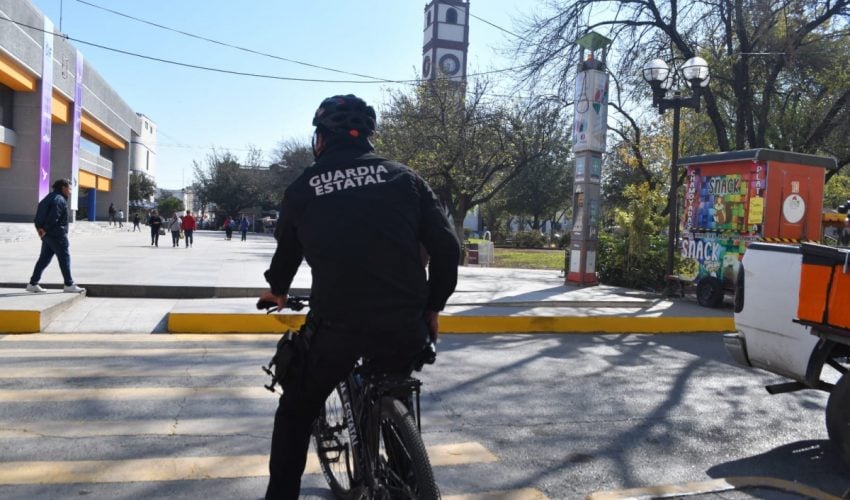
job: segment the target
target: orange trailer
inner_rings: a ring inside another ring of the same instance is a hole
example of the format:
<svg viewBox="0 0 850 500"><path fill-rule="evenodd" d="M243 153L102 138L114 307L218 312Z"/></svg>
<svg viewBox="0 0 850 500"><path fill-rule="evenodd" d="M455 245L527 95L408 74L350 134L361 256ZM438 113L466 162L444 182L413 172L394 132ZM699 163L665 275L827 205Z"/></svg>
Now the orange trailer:
<svg viewBox="0 0 850 500"><path fill-rule="evenodd" d="M724 290L733 290L740 262L748 244L753 241L796 243L804 241L819 241L821 234L823 193L825 170L838 168L833 158L767 149L754 149L686 157L679 160L678 164L687 167L685 198L681 218L681 257L687 270L682 277L697 285L697 300L704 306L717 307L722 303Z"/></svg>

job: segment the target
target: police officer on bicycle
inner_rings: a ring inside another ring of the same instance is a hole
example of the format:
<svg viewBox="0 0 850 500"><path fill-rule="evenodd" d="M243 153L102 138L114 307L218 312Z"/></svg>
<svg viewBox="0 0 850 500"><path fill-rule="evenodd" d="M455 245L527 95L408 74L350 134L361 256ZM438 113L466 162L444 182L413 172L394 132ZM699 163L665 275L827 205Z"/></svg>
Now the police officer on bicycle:
<svg viewBox="0 0 850 500"><path fill-rule="evenodd" d="M351 94L329 97L321 103L311 123L316 127L313 140L314 164L286 189L282 204L282 218L276 230L277 248L265 276L271 288L260 297L284 308L289 288L304 257L312 270L311 311L306 332L310 334L308 349L303 349L282 382L283 391L275 417L270 460L270 478L266 499L297 499L305 465L313 423L334 387L349 373L357 359L364 357L385 371L409 371L411 361L438 332L438 315L455 289L461 247L431 187L410 168L376 155L369 139L376 127L376 112L361 99ZM426 274L421 251L423 246L430 257Z"/></svg>

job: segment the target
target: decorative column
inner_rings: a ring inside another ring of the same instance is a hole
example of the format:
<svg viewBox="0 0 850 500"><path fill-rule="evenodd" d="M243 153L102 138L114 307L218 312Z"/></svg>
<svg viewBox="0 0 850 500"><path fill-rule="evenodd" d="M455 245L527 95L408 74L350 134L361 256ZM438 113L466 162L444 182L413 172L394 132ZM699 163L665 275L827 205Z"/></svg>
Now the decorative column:
<svg viewBox="0 0 850 500"><path fill-rule="evenodd" d="M53 46L54 38L52 21L45 17L44 22L42 53L42 70L40 86L40 99L41 103L40 126L39 166L38 185L38 197L36 203L51 192L51 153L52 111L53 65Z"/></svg>
<svg viewBox="0 0 850 500"><path fill-rule="evenodd" d="M602 154L606 151L607 113L609 82L605 61L610 40L594 32L590 32L578 39L577 43L581 48L582 61L578 66L575 90L575 107L572 143L575 160L574 177L573 210L569 265L566 275L566 283L581 286L597 285L596 258L600 209L600 189L602 162Z"/></svg>

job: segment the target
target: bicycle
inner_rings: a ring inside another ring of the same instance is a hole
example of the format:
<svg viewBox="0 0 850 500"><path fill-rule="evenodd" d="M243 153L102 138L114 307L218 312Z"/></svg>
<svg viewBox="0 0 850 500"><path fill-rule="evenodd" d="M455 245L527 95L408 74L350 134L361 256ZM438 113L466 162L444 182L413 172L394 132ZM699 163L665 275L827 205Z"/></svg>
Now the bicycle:
<svg viewBox="0 0 850 500"><path fill-rule="evenodd" d="M368 499L384 500L407 499L428 500L439 499L440 495L421 435L420 393L421 381L405 373L387 373L370 368L368 360L360 359L346 378L338 384L328 398L314 425L313 440L323 474L335 496L341 500ZM436 358L435 344L431 341L411 363L409 372L420 371L425 364L433 364ZM300 311L309 301L308 297L294 296L287 299L287 307ZM275 304L259 302L256 306L272 312L278 309ZM272 391L276 378L269 368L263 367L273 378Z"/></svg>

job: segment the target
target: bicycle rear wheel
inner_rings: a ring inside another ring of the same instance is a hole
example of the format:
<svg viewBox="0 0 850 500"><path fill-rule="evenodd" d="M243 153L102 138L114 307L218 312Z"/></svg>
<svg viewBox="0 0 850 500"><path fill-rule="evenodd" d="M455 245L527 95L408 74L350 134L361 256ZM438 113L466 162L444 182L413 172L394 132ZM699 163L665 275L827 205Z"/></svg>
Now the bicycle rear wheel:
<svg viewBox="0 0 850 500"><path fill-rule="evenodd" d="M397 399L385 396L381 401L379 459L378 473L386 489L387 498L398 499L435 500L440 498L426 451L414 419L407 407Z"/></svg>
<svg viewBox="0 0 850 500"><path fill-rule="evenodd" d="M347 416L345 410L345 405L350 403L347 396L348 392L341 389L342 385L348 383L344 381L335 388L326 401L325 405L316 421L313 432L315 447L323 474L331 489L337 498L345 500L360 498L361 492L359 487L355 483L355 453L350 439Z"/></svg>

